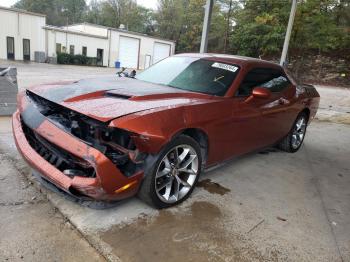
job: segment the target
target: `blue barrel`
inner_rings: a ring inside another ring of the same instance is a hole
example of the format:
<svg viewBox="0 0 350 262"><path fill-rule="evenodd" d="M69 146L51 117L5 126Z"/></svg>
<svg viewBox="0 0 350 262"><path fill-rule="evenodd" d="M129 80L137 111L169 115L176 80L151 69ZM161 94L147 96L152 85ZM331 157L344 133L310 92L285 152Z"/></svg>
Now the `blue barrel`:
<svg viewBox="0 0 350 262"><path fill-rule="evenodd" d="M115 61L115 68L120 68L120 62L119 61Z"/></svg>

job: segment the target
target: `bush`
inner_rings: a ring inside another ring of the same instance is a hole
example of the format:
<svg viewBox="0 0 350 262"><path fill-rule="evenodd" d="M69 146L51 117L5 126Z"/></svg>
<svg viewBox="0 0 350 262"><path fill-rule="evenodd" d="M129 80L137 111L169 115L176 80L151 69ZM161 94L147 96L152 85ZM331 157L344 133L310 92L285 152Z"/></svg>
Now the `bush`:
<svg viewBox="0 0 350 262"><path fill-rule="evenodd" d="M79 55L73 55L65 53L57 53L57 63L59 64L63 64L82 65L89 65L96 66L97 64L97 59L94 57L88 57L83 55L77 54Z"/></svg>
<svg viewBox="0 0 350 262"><path fill-rule="evenodd" d="M72 62L71 63L72 59L72 55L65 53L57 53L57 63L60 64L71 64Z"/></svg>

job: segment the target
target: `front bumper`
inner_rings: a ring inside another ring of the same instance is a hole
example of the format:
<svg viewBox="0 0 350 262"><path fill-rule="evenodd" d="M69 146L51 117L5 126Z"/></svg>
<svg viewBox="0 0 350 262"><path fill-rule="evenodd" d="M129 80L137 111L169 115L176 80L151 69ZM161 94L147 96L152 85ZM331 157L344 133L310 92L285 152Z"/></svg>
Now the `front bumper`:
<svg viewBox="0 0 350 262"><path fill-rule="evenodd" d="M15 142L19 151L32 168L36 170L47 180L64 191L79 198L89 198L99 200L120 200L136 194L143 176L143 172L139 172L129 177L124 176L116 166L105 156L99 151L60 129L49 121L42 117L38 120L29 118L30 122L35 122L35 132L52 144L75 157L82 159L90 164L95 170L95 177L87 177L77 176L71 177L66 175L49 162L33 149L27 139L22 127L20 111L16 111L13 116L12 123ZM34 113L40 114L39 111Z"/></svg>

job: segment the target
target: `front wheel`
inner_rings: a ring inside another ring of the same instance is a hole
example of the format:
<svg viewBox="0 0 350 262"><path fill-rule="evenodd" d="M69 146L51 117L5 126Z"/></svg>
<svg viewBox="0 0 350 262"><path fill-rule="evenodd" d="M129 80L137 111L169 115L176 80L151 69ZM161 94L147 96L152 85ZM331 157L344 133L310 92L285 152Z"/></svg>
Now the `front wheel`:
<svg viewBox="0 0 350 262"><path fill-rule="evenodd" d="M188 198L193 190L198 179L201 171L202 160L200 152L200 147L195 140L188 136L180 135L170 142L158 155L156 160L148 170L145 170L145 176L138 195L145 202L159 208L169 207L178 204Z"/></svg>
<svg viewBox="0 0 350 262"><path fill-rule="evenodd" d="M307 125L308 118L306 113L302 112L298 116L295 122L294 123L292 128L288 134L278 145L279 148L284 151L292 153L298 151L302 144L305 137Z"/></svg>

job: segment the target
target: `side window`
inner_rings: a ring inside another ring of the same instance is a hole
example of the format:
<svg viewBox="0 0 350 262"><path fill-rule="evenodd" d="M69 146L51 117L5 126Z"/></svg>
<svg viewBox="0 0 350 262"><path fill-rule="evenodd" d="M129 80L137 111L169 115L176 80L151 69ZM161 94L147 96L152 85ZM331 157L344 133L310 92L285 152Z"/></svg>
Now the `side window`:
<svg viewBox="0 0 350 262"><path fill-rule="evenodd" d="M271 90L271 92L280 92L290 84L289 80L284 76L281 74L279 74L275 76L271 80L261 85L263 87L267 88Z"/></svg>
<svg viewBox="0 0 350 262"><path fill-rule="evenodd" d="M271 92L280 92L290 84L289 80L287 78L282 71L274 69L268 68L256 68L248 72L237 91L236 96L249 96L254 88L258 86L267 88L271 90Z"/></svg>

